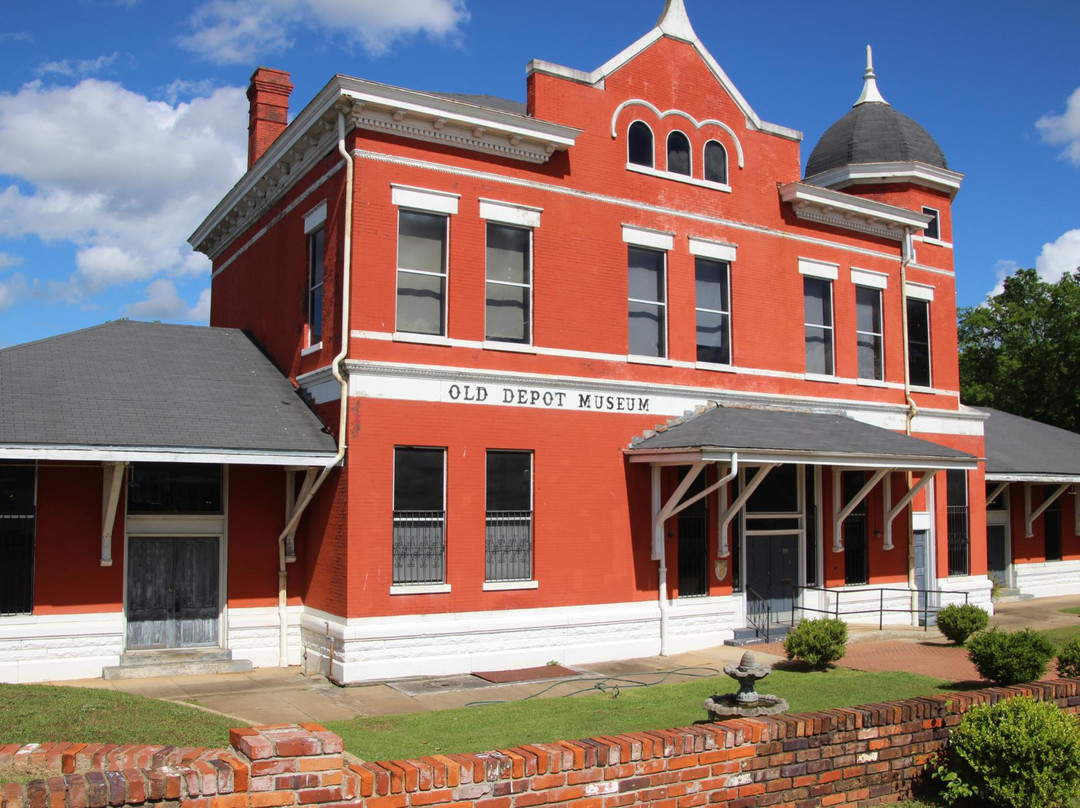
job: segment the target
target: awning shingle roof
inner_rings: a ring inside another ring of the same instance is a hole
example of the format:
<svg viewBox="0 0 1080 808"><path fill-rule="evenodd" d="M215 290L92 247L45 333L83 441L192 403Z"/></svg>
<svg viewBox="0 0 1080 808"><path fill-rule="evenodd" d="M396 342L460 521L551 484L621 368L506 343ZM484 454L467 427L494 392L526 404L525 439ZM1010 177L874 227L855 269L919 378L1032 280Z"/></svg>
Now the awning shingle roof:
<svg viewBox="0 0 1080 808"><path fill-rule="evenodd" d="M1019 476L1045 479L1049 481L1062 478L1080 478L1080 434L990 408L975 408L990 415L985 423L986 471L988 476Z"/></svg>
<svg viewBox="0 0 1080 808"><path fill-rule="evenodd" d="M119 321L0 350L0 457L18 457L20 451L49 449L93 452L156 451L249 456L252 463L268 463L268 456L308 457L320 465L335 454L335 442L290 382L240 330Z"/></svg>

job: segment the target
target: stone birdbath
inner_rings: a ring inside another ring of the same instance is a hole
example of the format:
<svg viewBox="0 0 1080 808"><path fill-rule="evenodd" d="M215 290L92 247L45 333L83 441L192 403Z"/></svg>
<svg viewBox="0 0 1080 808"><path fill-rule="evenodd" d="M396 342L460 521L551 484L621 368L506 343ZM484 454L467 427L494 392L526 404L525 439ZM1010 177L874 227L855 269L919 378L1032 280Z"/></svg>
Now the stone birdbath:
<svg viewBox="0 0 1080 808"><path fill-rule="evenodd" d="M738 682L739 688L738 692L721 695L715 695L705 700L704 706L711 718L719 720L730 717L752 717L776 714L788 710L789 706L787 701L774 695L758 694L755 689L756 683L771 673L771 666L759 663L753 651L746 651L738 665L726 665L723 671Z"/></svg>

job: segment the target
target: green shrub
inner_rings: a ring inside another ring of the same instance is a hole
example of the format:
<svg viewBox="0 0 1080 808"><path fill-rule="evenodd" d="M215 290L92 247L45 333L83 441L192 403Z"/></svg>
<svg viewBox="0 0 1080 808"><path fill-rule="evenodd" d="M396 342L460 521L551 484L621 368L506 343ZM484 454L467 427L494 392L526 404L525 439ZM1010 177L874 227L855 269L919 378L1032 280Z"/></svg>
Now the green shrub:
<svg viewBox="0 0 1080 808"><path fill-rule="evenodd" d="M1080 636L1067 642L1058 649L1057 670L1059 676L1066 678L1080 678Z"/></svg>
<svg viewBox="0 0 1080 808"><path fill-rule="evenodd" d="M844 621L834 618L819 618L800 622L796 628L784 639L784 648L788 660L797 658L815 668L824 669L831 663L843 657L846 651L847 627Z"/></svg>
<svg viewBox="0 0 1080 808"><path fill-rule="evenodd" d="M937 614L937 627L945 637L955 644L963 645L971 635L986 628L989 620L989 613L984 609L973 604L951 604L941 609Z"/></svg>
<svg viewBox="0 0 1080 808"><path fill-rule="evenodd" d="M966 713L951 734L946 752L933 768L932 775L942 786L942 797L949 805L962 800L967 804L1008 806L1012 808L1060 808L1070 805L1080 792L1080 723L1077 718L1062 711L1052 702L1039 702L1025 695L992 704L976 706Z"/></svg>
<svg viewBox="0 0 1080 808"><path fill-rule="evenodd" d="M1030 628L1014 632L1004 631L994 628L977 634L967 641L968 656L982 678L1001 685L1011 685L1038 680L1045 675L1049 661L1054 655L1054 646L1050 640Z"/></svg>

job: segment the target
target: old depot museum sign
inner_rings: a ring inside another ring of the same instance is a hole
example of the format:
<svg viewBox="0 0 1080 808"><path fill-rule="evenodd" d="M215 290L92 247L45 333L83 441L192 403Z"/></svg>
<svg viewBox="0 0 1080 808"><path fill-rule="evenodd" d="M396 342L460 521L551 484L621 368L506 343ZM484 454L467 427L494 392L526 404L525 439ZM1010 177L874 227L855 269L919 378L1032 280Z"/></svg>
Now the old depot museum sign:
<svg viewBox="0 0 1080 808"><path fill-rule="evenodd" d="M557 389L544 387L528 387L493 384L451 383L444 385L443 400L450 402L557 409L588 410L606 412L648 413L653 411L652 396L625 395Z"/></svg>

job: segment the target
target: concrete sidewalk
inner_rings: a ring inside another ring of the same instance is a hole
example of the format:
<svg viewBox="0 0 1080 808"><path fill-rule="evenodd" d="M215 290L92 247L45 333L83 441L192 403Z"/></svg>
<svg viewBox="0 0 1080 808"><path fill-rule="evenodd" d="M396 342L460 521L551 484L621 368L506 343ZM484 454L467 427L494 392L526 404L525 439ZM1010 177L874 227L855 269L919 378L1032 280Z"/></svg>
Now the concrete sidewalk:
<svg viewBox="0 0 1080 808"><path fill-rule="evenodd" d="M60 682L55 684L111 689L203 707L250 723L321 722L370 716L449 709L480 701L510 701L533 697L556 697L593 688L604 678L623 677L637 681L674 683L704 676L722 676L723 665L737 663L746 649L727 646L720 646L689 653L575 666L581 677L496 685L469 675L407 679L342 688L317 675L305 676L300 668L265 668L247 673L109 681L98 679ZM854 635L848 663L855 668L859 659L866 659L867 669L906 670L960 680L973 678L964 650L949 646L936 631L891 627L886 631L860 630ZM1061 609L1080 606L1080 595L999 604L990 624L1010 630L1025 627L1044 629L1078 624L1080 615L1061 613ZM760 660L770 664L781 660L782 645L754 649Z"/></svg>

